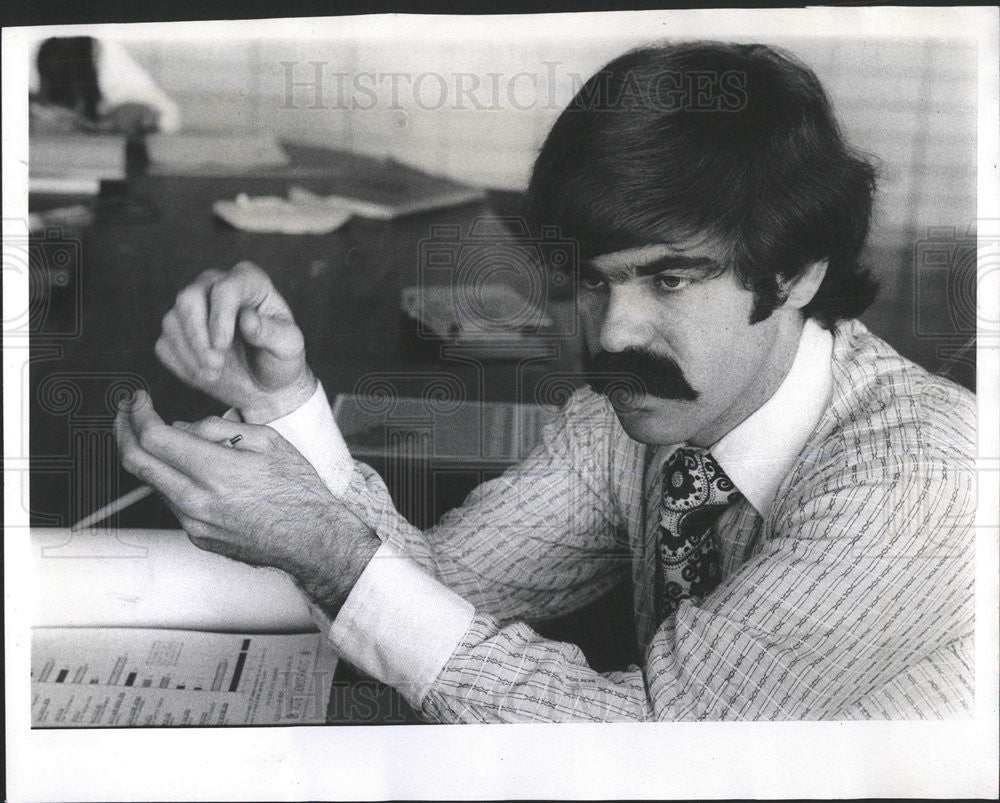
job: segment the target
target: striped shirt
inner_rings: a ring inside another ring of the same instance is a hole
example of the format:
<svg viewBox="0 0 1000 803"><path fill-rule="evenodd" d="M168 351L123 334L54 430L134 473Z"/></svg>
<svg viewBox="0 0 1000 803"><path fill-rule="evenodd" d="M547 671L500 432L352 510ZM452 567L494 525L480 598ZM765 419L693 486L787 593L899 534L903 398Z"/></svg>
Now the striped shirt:
<svg viewBox="0 0 1000 803"><path fill-rule="evenodd" d="M573 394L529 458L500 478L483 484L434 528L420 533L395 511L380 477L358 462L344 500L376 530L383 543L334 621L314 610L341 656L400 690L430 721L465 722L952 718L972 716L973 553L975 408L972 394L902 358L857 321L840 323L828 340L826 385L816 393L822 372L809 379L816 412L792 425L791 454L749 454L743 424L712 449L743 495L714 525L722 550L722 583L701 602L683 601L677 613L658 623L653 615L655 531L647 514L658 494L658 466L670 451L637 443L626 436L606 399L586 389ZM529 624L577 610L622 582L631 572L637 632L645 664L606 674L591 670L577 646L543 639ZM804 364L800 354L777 396ZM798 404L783 409L794 420Z"/></svg>

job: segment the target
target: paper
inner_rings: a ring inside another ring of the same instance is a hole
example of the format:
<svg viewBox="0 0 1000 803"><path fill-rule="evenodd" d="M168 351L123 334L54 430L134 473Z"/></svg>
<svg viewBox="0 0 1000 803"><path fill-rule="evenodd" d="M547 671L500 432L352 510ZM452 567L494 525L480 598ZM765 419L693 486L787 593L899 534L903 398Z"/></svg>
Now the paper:
<svg viewBox="0 0 1000 803"><path fill-rule="evenodd" d="M351 216L350 211L319 203L296 203L274 196L251 197L241 193L234 201L219 200L213 206L213 212L234 227L244 231L260 233L310 234L324 234L340 228Z"/></svg>
<svg viewBox="0 0 1000 803"><path fill-rule="evenodd" d="M459 341L476 340L505 339L552 329L555 321L537 303L526 298L515 288L499 283L479 283L467 286L435 285L406 287L401 292L401 305L404 312L421 324L423 333Z"/></svg>
<svg viewBox="0 0 1000 803"><path fill-rule="evenodd" d="M336 658L318 633L291 635L264 635L225 634L159 629L34 628L32 632L32 727L39 728L305 724L324 723Z"/></svg>
<svg viewBox="0 0 1000 803"><path fill-rule="evenodd" d="M87 176L56 176L32 175L29 179L29 192L37 194L95 196L100 192L101 179Z"/></svg>
<svg viewBox="0 0 1000 803"><path fill-rule="evenodd" d="M430 211L448 208L482 200L487 196L482 189L470 187L436 177L424 176L411 170L390 180L383 176L379 182L371 176L368 182L356 184L349 193L317 195L301 187L292 187L289 192L290 199L300 202L321 202L334 208L348 211L360 217L386 221Z"/></svg>
<svg viewBox="0 0 1000 803"><path fill-rule="evenodd" d="M159 133L148 136L146 142L150 162L149 171L153 175L186 174L213 175L244 172L250 168L282 166L288 164L289 157L274 138L267 134L223 134L186 132L170 134Z"/></svg>
<svg viewBox="0 0 1000 803"><path fill-rule="evenodd" d="M254 567L199 549L182 530L89 530L73 533L66 529L35 528L31 531L36 597L32 624L39 626L110 627L163 627L246 632L290 632L316 629L303 596L288 575L276 569Z"/></svg>

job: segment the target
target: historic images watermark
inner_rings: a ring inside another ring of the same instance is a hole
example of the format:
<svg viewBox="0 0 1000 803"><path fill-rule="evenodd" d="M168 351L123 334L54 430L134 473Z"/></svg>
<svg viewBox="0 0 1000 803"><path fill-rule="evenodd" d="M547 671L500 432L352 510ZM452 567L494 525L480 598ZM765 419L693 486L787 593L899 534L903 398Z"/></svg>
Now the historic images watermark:
<svg viewBox="0 0 1000 803"><path fill-rule="evenodd" d="M975 342L978 335L996 334L1000 321L990 320L977 303L981 293L996 293L1000 286L1000 221L981 220L971 225L964 231L953 226L934 226L927 229L923 238L916 242L914 249L914 308L915 312L914 333L918 338L962 343Z"/></svg>
<svg viewBox="0 0 1000 803"><path fill-rule="evenodd" d="M490 111L512 110L520 111L543 110L556 112L564 110L570 97L577 97L575 109L588 112L643 108L655 108L663 111L738 112L747 106L747 77L743 71L712 71L706 70L662 71L651 77L630 73L612 87L610 73L598 72L589 79L579 72L564 70L560 61L545 61L541 72L402 72L344 71L324 60L281 61L285 86L280 109L299 109L367 111L382 107L390 110L421 109L429 112L444 109Z"/></svg>
<svg viewBox="0 0 1000 803"><path fill-rule="evenodd" d="M420 323L421 337L464 336L496 341L523 335L565 337L576 333L576 292L572 277L578 269L579 245L575 240L562 237L557 226L543 226L537 234L532 232L526 220L517 216L475 219L467 231L456 225L435 225L430 228L429 236L419 242L418 295L414 311ZM569 330L553 333L550 326L550 308L561 298L573 311ZM435 303L452 314L447 333L435 329L432 307Z"/></svg>
<svg viewBox="0 0 1000 803"><path fill-rule="evenodd" d="M80 272L82 263L82 247L80 239L69 234L60 227L50 227L29 234L28 221L4 220L3 266L5 297L3 317L5 339L20 341L30 338L34 344L41 342L62 342L79 338L82 330L82 304Z"/></svg>

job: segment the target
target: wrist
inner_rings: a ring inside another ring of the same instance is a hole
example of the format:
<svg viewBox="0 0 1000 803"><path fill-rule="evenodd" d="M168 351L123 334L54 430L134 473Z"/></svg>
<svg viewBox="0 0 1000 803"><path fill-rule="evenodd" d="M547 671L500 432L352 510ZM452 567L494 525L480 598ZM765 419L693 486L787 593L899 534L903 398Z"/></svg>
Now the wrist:
<svg viewBox="0 0 1000 803"><path fill-rule="evenodd" d="M255 424L268 424L293 412L306 403L315 392L318 383L312 371L307 367L303 375L288 387L263 394L253 402L238 409L244 421Z"/></svg>
<svg viewBox="0 0 1000 803"><path fill-rule="evenodd" d="M380 539L370 530L351 539L349 547L343 551L343 557L338 566L331 567L314 564L303 568L293 574L300 587L331 619L335 619L350 593L381 545Z"/></svg>

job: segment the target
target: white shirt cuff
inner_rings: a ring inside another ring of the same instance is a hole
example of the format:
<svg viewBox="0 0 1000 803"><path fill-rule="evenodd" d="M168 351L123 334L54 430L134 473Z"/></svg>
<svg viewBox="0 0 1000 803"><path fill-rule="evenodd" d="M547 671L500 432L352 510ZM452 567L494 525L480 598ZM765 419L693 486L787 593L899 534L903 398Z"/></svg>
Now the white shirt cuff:
<svg viewBox="0 0 1000 803"><path fill-rule="evenodd" d="M423 699L466 633L475 615L474 606L427 574L414 562L384 544L377 551L348 596L337 617L328 627L327 634L335 650L347 661L377 679L397 689L413 707L419 709ZM317 614L318 624L328 624L329 618Z"/></svg>
<svg viewBox="0 0 1000 803"><path fill-rule="evenodd" d="M414 562L383 544L376 552L348 596L334 622L307 597L312 616L340 656L364 672L397 689L411 705L417 708L474 620L475 607L429 575ZM322 387L319 383L312 397L295 411L268 424L282 435L308 460L335 496L346 491L354 471L353 460L336 423ZM233 417L234 411L229 411L225 417Z"/></svg>
<svg viewBox="0 0 1000 803"><path fill-rule="evenodd" d="M317 382L317 387L310 399L294 411L268 424L288 441L308 460L332 493L336 496L340 495L348 488L354 469L354 463L347 446L336 423L321 383Z"/></svg>

